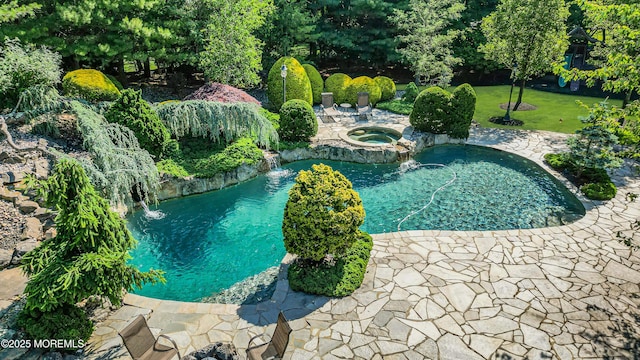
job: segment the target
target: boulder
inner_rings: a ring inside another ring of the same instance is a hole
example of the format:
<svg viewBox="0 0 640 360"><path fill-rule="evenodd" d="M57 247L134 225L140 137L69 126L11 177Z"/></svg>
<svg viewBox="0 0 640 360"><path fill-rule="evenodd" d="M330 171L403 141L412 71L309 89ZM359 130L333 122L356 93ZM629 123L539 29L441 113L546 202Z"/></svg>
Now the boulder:
<svg viewBox="0 0 640 360"><path fill-rule="evenodd" d="M7 189L8 188L2 187L0 185L0 199L13 203L18 199L19 199L21 195L20 192Z"/></svg>
<svg viewBox="0 0 640 360"><path fill-rule="evenodd" d="M49 240L53 238L57 235L57 230L54 228L50 228L45 231L44 236L45 240Z"/></svg>
<svg viewBox="0 0 640 360"><path fill-rule="evenodd" d="M0 178L3 184L11 184L19 182L23 180L24 178L24 174L20 172L15 172L10 171L0 174Z"/></svg>
<svg viewBox="0 0 640 360"><path fill-rule="evenodd" d="M28 239L23 241L22 241L17 244L14 251L14 257L20 257L30 251L36 248L39 244L38 240L32 239Z"/></svg>
<svg viewBox="0 0 640 360"><path fill-rule="evenodd" d="M18 206L19 210L24 214L29 214L33 212L37 209L39 208L39 204L33 201L23 201L18 204Z"/></svg>
<svg viewBox="0 0 640 360"><path fill-rule="evenodd" d="M43 180L41 179L45 179L49 176L50 166L49 162L48 160L44 158L41 158L35 161L34 170L37 179Z"/></svg>
<svg viewBox="0 0 640 360"><path fill-rule="evenodd" d="M13 252L9 250L1 249L0 250L0 269L2 269L10 265L13 256Z"/></svg>
<svg viewBox="0 0 640 360"><path fill-rule="evenodd" d="M5 151L4 151L0 153L0 163L7 164L15 164L24 163L25 159L22 157L18 155L12 154L10 154Z"/></svg>
<svg viewBox="0 0 640 360"><path fill-rule="evenodd" d="M28 217L25 222L25 226L23 230L22 239L32 239L39 240L42 236L42 226L41 221L34 217Z"/></svg>

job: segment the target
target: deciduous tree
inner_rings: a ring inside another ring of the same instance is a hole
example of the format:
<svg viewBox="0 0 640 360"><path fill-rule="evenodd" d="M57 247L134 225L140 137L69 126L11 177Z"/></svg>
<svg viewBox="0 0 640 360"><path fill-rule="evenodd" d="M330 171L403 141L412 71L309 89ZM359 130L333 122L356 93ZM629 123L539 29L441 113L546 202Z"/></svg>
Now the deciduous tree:
<svg viewBox="0 0 640 360"><path fill-rule="evenodd" d="M569 45L565 22L570 13L564 0L501 0L495 11L482 20L482 30L487 39L486 44L480 46L479 50L484 53L486 59L495 61L508 69L512 69L511 78L520 82L520 91L513 110L517 110L521 102L526 81L547 71L552 70L552 63L560 61Z"/></svg>

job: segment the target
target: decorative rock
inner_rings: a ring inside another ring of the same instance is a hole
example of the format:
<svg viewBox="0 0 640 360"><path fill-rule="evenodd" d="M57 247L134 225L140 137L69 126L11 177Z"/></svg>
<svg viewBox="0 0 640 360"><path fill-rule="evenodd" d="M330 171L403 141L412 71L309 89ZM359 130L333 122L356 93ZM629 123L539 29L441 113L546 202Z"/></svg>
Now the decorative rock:
<svg viewBox="0 0 640 360"><path fill-rule="evenodd" d="M7 184L11 184L19 182L24 178L24 174L22 173L9 171L9 172L4 173L0 174L0 179L2 183Z"/></svg>
<svg viewBox="0 0 640 360"><path fill-rule="evenodd" d="M18 204L19 210L24 214L29 214L33 212L37 209L39 208L39 204L33 201L23 201Z"/></svg>
<svg viewBox="0 0 640 360"><path fill-rule="evenodd" d="M7 164L15 164L24 163L24 158L18 155L12 154L10 154L5 151L4 151L0 153L0 163Z"/></svg>
<svg viewBox="0 0 640 360"><path fill-rule="evenodd" d="M33 217L31 217L26 219L25 223L25 227L23 230L22 239L34 239L39 240L42 236L42 225L38 219Z"/></svg>
<svg viewBox="0 0 640 360"><path fill-rule="evenodd" d="M0 249L0 269L2 269L10 265L11 261L13 257L13 251L8 250L4 249Z"/></svg>
<svg viewBox="0 0 640 360"><path fill-rule="evenodd" d="M14 257L20 257L30 251L36 248L39 244L38 240L32 239L26 239L28 240L21 241L16 247L14 253Z"/></svg>
<svg viewBox="0 0 640 360"><path fill-rule="evenodd" d="M41 158L36 161L34 168L34 171L37 178L38 179L42 180L47 178L49 174L50 165L48 160L44 158Z"/></svg>
<svg viewBox="0 0 640 360"><path fill-rule="evenodd" d="M49 240L56 236L57 234L57 230L54 228L50 228L45 231L44 236L45 240Z"/></svg>
<svg viewBox="0 0 640 360"><path fill-rule="evenodd" d="M17 199L22 195L17 191L13 191L1 186L0 187L0 199L3 200L13 203L15 203L16 199Z"/></svg>

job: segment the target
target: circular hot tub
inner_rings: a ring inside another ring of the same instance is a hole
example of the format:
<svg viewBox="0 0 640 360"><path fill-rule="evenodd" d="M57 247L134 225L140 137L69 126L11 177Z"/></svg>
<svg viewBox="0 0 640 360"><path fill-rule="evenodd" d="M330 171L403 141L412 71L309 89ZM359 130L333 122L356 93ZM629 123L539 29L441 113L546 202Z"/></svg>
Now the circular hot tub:
<svg viewBox="0 0 640 360"><path fill-rule="evenodd" d="M368 145L379 145L388 144L395 145L400 138L402 138L402 134L395 130L389 128L379 127L360 127L347 132L347 136L350 140L361 143L364 143Z"/></svg>

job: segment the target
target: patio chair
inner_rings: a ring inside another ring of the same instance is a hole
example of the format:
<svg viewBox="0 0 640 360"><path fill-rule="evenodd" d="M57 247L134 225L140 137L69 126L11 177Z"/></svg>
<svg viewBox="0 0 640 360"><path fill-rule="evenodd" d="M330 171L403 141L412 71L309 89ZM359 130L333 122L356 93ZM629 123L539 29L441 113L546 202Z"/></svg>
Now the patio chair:
<svg viewBox="0 0 640 360"><path fill-rule="evenodd" d="M363 120L368 121L372 116L372 110L373 106L369 101L369 93L365 92L359 92L358 94L357 111L359 120Z"/></svg>
<svg viewBox="0 0 640 360"><path fill-rule="evenodd" d="M247 351L247 356L248 360L280 359L284 356L289 340L289 336L292 330L282 312L280 311L274 333L269 342L263 344L251 346L252 341L267 334L260 334L253 337L249 340Z"/></svg>
<svg viewBox="0 0 640 360"><path fill-rule="evenodd" d="M119 333L128 351L134 360L168 360L174 358L176 355L181 358L177 345L174 340L165 335L161 335L156 339L148 326L144 316L139 315ZM172 343L173 347L160 344L157 342L161 338L167 339Z"/></svg>
<svg viewBox="0 0 640 360"><path fill-rule="evenodd" d="M322 93L322 100L321 107L323 111L321 116L321 120L325 123L335 123L337 118L341 117L343 115L338 108L337 104L334 104L333 93L330 92L326 93Z"/></svg>

